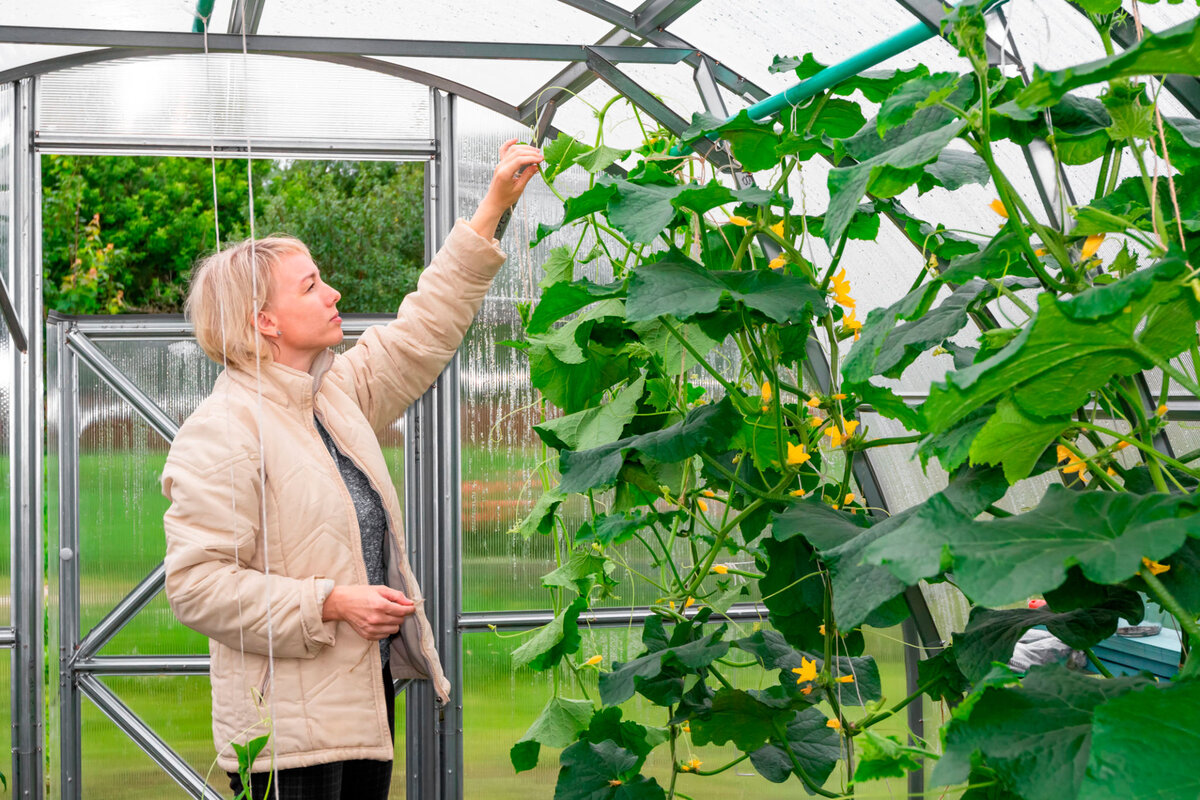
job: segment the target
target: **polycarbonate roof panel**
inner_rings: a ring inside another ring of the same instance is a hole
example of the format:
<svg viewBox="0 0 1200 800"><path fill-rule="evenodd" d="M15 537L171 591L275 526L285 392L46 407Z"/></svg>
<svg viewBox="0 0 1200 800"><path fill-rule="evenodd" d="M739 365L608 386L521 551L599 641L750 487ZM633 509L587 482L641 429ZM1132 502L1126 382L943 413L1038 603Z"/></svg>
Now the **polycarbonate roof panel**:
<svg viewBox="0 0 1200 800"><path fill-rule="evenodd" d="M84 138L99 136L188 137L369 140L429 139L431 135L428 88L379 73L328 63L266 55L194 54L137 58L89 65L48 74L41 78L37 125L41 133Z"/></svg>
<svg viewBox="0 0 1200 800"><path fill-rule="evenodd" d="M443 59L425 58L383 58L379 59L436 75L461 84L499 99L515 107L540 88L563 68L563 62L525 62L510 60Z"/></svg>
<svg viewBox="0 0 1200 800"><path fill-rule="evenodd" d="M175 31L191 31L197 4L194 0L139 0L43 0L37 3L26 0L11 0L0 4L0 25L97 29ZM212 30L224 32L231 12L232 0L216 0L212 15Z"/></svg>
<svg viewBox="0 0 1200 800"><path fill-rule="evenodd" d="M819 62L830 64L844 59L914 25L918 21L894 0L763 0L754 4L732 0L705 0L670 25L669 31L711 55L722 64L747 77L771 93L783 91L797 82L794 73L769 74L768 69L775 55L797 56L810 51ZM880 68L911 67L920 62L928 63L932 70L954 53L943 41L930 48L924 45L886 62Z"/></svg>
<svg viewBox="0 0 1200 800"><path fill-rule="evenodd" d="M51 59L97 49L91 48L38 45L24 45L0 44L0 72L13 68L37 63Z"/></svg>
<svg viewBox="0 0 1200 800"><path fill-rule="evenodd" d="M404 0L266 0L258 32L262 34L319 35L325 36L494 42L524 42L592 44L613 28L610 24L554 0L438 0L434 2L415 2Z"/></svg>

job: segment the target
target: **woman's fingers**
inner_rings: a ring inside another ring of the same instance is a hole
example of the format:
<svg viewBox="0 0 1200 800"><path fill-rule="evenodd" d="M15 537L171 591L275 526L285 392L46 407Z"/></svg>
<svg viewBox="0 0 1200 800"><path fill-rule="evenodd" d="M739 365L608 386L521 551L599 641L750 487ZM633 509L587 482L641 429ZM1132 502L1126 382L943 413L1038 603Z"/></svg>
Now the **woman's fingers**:
<svg viewBox="0 0 1200 800"><path fill-rule="evenodd" d="M512 138L503 143L500 147L500 155L502 159L508 150L516 143L518 142L518 138Z"/></svg>

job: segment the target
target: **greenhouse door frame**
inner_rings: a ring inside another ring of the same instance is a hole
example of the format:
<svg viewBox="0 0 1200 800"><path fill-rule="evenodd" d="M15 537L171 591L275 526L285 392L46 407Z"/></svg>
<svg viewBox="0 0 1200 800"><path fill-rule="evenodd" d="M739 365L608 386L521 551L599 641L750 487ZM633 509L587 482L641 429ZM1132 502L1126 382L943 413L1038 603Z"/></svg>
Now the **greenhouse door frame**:
<svg viewBox="0 0 1200 800"><path fill-rule="evenodd" d="M88 367L169 443L179 426L101 351L96 339L192 337L191 326L179 316L118 318L51 316L46 325L48 353L56 359L53 375L41 376L40 359L16 359L29 370L29 386L19 376L14 391L14 457L28 449L37 466L26 478L31 483L14 500L14 572L14 623L30 636L17 636L13 670L14 796L40 799L45 785L42 722L42 592L37 590L44 539L39 513L17 517L20 496L34 510L42 504L42 448L35 446L47 432L39 395L44 384L50 416L58 467L58 536L48 546L59 554L53 569L58 579L58 679L49 702L58 714L59 797L76 800L82 796L82 702L86 696L128 737L194 798L223 797L99 678L114 675L172 676L209 674L208 656L101 656L96 653L164 588L165 570L161 562L89 631L80 631L79 511L79 364ZM461 687L459 566L460 518L458 419L458 357L406 414L404 497L410 561L430 603L426 607L448 678ZM17 153L27 169L18 173L20 241L28 248L13 275L33 275L29 287L18 283L35 339L30 352L41 352L40 155L59 152L118 152L131 155L207 155L196 148L163 141L132 150L127 142L67 142L39 143L34 127L35 78L21 81ZM458 692L449 706L437 709L430 681L404 681L397 688L408 692L406 734L407 797L462 797L462 703ZM456 220L455 96L431 88L432 139L390 152L390 160L425 161L425 226L427 259L432 257ZM368 325L386 322L388 315L346 315L346 334L359 336ZM354 159L362 153L340 151L332 141L319 157ZM290 154L299 158L314 158L312 149ZM286 148L272 147L271 156L289 155ZM21 422L29 428L29 437L20 438ZM221 157L246 157L226 150Z"/></svg>

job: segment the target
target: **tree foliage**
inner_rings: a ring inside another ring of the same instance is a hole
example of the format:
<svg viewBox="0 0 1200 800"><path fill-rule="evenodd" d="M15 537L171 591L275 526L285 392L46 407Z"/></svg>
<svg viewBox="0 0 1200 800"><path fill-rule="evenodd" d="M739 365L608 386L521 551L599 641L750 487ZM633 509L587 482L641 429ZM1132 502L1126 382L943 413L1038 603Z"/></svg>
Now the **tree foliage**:
<svg viewBox="0 0 1200 800"><path fill-rule="evenodd" d="M215 250L214 180L222 244L227 245L250 235L249 200L251 186L255 200L254 233L258 236L281 233L299 237L308 245L326 280L343 294L343 309L355 312L391 312L413 287L424 260L423 172L420 164L382 162L256 161L249 176L245 160L218 159L214 168L208 159L135 156L48 156L43 158L43 254L46 307L67 313L180 312L194 263Z"/></svg>

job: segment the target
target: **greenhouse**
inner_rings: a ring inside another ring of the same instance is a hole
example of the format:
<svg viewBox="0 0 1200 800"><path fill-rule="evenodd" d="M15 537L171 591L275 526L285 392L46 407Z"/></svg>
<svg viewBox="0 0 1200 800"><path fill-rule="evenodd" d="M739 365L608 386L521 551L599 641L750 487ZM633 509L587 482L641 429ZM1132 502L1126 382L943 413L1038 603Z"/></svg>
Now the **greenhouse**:
<svg viewBox="0 0 1200 800"><path fill-rule="evenodd" d="M1200 796L1200 77L1200 4L1191 0L451 0L424 4L298 0L23 0L0 5L0 418L9 549L0 548L0 687L8 694L12 757L0 791L21 798L535 798L641 800L808 797L998 800L1194 800Z"/></svg>

